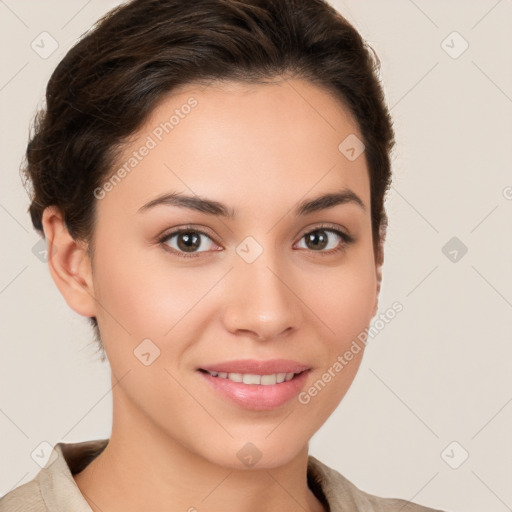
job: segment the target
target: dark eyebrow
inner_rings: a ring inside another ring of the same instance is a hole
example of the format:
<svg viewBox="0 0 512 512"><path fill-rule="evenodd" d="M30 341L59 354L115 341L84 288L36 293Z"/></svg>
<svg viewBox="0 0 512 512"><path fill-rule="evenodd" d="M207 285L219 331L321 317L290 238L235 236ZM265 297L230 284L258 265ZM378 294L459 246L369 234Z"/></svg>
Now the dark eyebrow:
<svg viewBox="0 0 512 512"><path fill-rule="evenodd" d="M139 208L138 212L144 212L159 205L174 206L188 208L208 214L230 218L234 218L235 214L234 210L217 201L207 199L197 195L193 196L184 195L179 193L166 193L150 201ZM337 205L351 203L356 204L366 211L363 201L352 191L347 188L339 192L323 194L318 197L300 203L295 210L296 216L303 216L321 210L333 207Z"/></svg>
<svg viewBox="0 0 512 512"><path fill-rule="evenodd" d="M193 196L189 196L177 193L167 193L169 194L164 194L152 200L139 208L138 212L143 212L154 207L159 205L176 206L196 210L207 214L232 218L235 216L233 209L230 209L221 203L216 201L207 199L197 195Z"/></svg>
<svg viewBox="0 0 512 512"><path fill-rule="evenodd" d="M352 191L348 189L344 189L336 193L329 193L321 195L316 198L301 202L295 210L296 215L306 215L321 210L334 207L335 205L351 203L356 204L361 207L363 211L366 211L365 205L358 195L357 195Z"/></svg>

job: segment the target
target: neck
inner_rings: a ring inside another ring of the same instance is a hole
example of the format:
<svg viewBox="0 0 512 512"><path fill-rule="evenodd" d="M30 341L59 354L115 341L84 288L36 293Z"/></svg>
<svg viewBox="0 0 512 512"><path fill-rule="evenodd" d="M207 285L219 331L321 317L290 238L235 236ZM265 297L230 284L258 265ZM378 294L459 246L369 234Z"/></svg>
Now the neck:
<svg viewBox="0 0 512 512"><path fill-rule="evenodd" d="M76 483L93 512L134 512L147 509L157 512L189 512L228 509L234 511L252 512L267 511L291 512L300 509L310 512L324 512L323 506L307 485L308 445L304 447L294 458L282 466L266 469L233 469L220 466L200 456L167 435L158 426L136 413L125 402L121 408L119 397L114 397L114 418L112 432L108 445L84 470L73 476Z"/></svg>

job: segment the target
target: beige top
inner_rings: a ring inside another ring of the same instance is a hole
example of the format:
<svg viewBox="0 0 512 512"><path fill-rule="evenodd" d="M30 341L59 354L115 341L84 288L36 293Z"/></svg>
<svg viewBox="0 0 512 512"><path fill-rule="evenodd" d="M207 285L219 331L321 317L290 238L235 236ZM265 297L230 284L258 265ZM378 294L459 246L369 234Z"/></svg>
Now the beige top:
<svg viewBox="0 0 512 512"><path fill-rule="evenodd" d="M72 476L82 470L97 456L101 453L108 443L109 439L102 439L77 443L59 443L55 445L45 467L41 469L34 479L12 490L0 499L0 512L93 512L81 493ZM329 512L373 512L442 512L403 500L390 498L380 498L363 492L339 473L325 465L310 455L308 461L308 486Z"/></svg>

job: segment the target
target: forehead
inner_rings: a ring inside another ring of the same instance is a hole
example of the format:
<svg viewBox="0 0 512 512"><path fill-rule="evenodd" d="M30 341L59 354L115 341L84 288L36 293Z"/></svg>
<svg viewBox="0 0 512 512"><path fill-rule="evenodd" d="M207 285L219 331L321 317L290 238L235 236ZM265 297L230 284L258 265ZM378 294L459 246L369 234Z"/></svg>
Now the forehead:
<svg viewBox="0 0 512 512"><path fill-rule="evenodd" d="M120 200L134 211L158 193L181 191L217 198L232 204L235 198L245 203L252 198L269 202L277 201L283 204L298 199L314 188L316 192L347 187L354 190L369 205L369 180L364 153L355 159L350 159L342 152L344 141L362 140L357 123L343 104L324 89L303 80L288 79L266 84L250 84L235 82L215 82L209 85L190 85L181 87L160 101L141 128L124 148L112 171L125 170L108 197L109 204Z"/></svg>

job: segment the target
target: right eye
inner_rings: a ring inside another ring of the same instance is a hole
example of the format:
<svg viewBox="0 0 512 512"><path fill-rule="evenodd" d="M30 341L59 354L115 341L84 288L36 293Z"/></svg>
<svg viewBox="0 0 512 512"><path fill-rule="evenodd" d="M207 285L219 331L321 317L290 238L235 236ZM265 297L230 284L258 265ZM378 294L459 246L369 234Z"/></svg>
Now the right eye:
<svg viewBox="0 0 512 512"><path fill-rule="evenodd" d="M206 252L220 249L212 249L212 246L217 245L209 235L202 231L196 229L184 228L165 234L159 241L159 243L169 248L179 256L182 257L194 257L199 255L198 253Z"/></svg>

